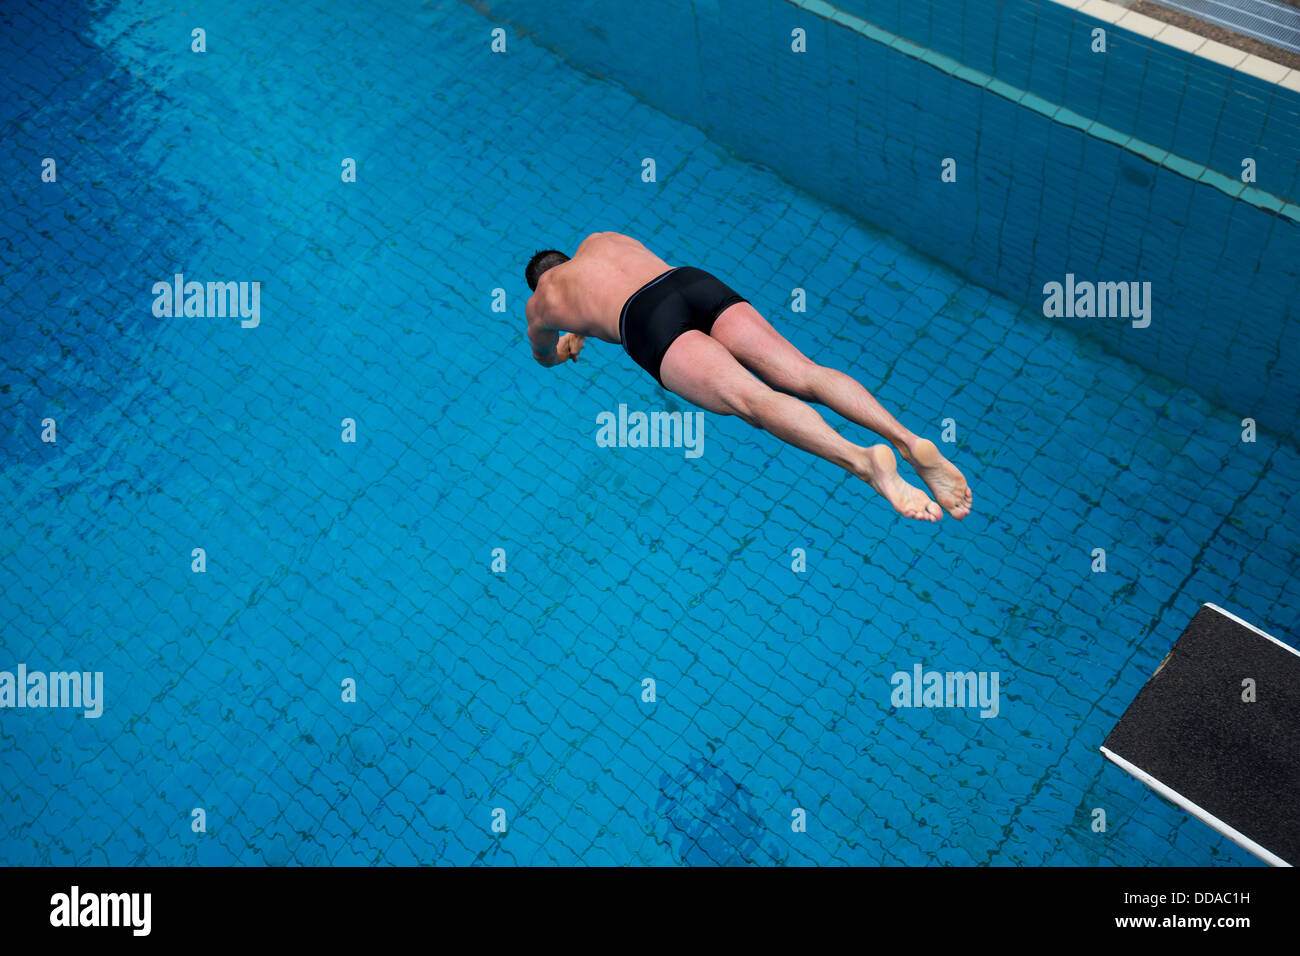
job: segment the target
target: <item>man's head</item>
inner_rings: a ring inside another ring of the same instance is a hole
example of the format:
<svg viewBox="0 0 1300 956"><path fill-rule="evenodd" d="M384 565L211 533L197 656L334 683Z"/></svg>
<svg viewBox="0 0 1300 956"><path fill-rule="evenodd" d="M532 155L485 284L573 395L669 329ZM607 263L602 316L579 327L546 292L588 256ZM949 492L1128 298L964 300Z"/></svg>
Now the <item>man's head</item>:
<svg viewBox="0 0 1300 956"><path fill-rule="evenodd" d="M526 280L530 288L535 292L540 277L545 271L570 260L569 256L557 250L549 249L536 252L526 267Z"/></svg>

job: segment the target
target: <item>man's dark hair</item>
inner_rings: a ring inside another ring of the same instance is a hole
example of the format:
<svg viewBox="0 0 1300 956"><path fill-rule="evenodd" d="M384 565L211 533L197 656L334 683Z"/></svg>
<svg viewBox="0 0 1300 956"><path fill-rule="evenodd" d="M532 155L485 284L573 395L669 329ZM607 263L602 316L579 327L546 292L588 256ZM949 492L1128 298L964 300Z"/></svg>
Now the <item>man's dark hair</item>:
<svg viewBox="0 0 1300 956"><path fill-rule="evenodd" d="M557 250L548 249L536 252L526 267L526 280L531 290L536 291L538 281L541 275L548 270L569 260L569 256Z"/></svg>

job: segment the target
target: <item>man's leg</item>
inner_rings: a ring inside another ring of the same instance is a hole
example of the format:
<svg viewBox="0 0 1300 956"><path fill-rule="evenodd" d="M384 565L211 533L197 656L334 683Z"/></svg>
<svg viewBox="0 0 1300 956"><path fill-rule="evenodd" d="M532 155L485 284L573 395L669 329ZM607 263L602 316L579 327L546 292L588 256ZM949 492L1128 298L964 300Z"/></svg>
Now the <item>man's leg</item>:
<svg viewBox="0 0 1300 956"><path fill-rule="evenodd" d="M870 484L904 516L933 522L942 516L942 510L919 489L905 482L898 474L893 452L884 444L865 448L853 444L833 430L810 404L772 389L749 373L723 345L700 331L689 331L675 340L664 357L660 373L666 388L695 404L717 414L733 414L790 444L834 463Z"/></svg>
<svg viewBox="0 0 1300 956"><path fill-rule="evenodd" d="M892 443L904 459L915 468L939 503L955 517L963 518L970 512L972 495L962 473L941 455L932 441L917 436L899 422L858 382L846 374L814 363L784 338L748 303L738 303L721 312L714 324L710 335L724 345L738 361L772 388L804 400L825 405L848 419L873 431Z"/></svg>

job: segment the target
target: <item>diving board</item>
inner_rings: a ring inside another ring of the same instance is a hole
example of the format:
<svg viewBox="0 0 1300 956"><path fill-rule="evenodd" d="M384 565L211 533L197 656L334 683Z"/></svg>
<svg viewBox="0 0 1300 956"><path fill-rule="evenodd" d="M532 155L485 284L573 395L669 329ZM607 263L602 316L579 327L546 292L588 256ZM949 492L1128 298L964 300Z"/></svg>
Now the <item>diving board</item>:
<svg viewBox="0 0 1300 956"><path fill-rule="evenodd" d="M1164 797L1275 867L1300 864L1300 652L1214 604L1203 605L1105 740L1100 750L1107 758Z"/></svg>

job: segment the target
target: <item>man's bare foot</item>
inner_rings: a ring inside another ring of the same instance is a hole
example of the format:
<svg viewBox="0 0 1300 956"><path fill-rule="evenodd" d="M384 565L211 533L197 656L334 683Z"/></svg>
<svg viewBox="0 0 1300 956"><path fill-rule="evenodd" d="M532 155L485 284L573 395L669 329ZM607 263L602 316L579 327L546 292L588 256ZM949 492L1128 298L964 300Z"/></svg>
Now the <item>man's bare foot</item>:
<svg viewBox="0 0 1300 956"><path fill-rule="evenodd" d="M940 505L957 519L964 519L971 511L972 493L962 473L939 452L935 444L927 439L917 439L909 451L901 452L904 458L912 465Z"/></svg>
<svg viewBox="0 0 1300 956"><path fill-rule="evenodd" d="M942 509L923 492L903 479L898 472L894 453L887 445L878 444L864 449L864 466L859 476L865 480L893 506L900 515L913 519L933 522L942 519Z"/></svg>

